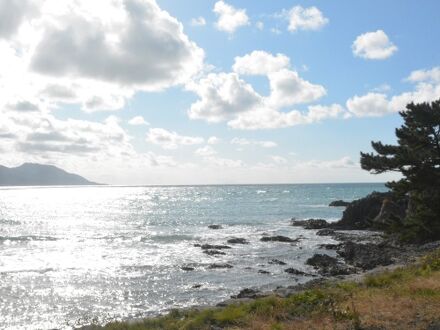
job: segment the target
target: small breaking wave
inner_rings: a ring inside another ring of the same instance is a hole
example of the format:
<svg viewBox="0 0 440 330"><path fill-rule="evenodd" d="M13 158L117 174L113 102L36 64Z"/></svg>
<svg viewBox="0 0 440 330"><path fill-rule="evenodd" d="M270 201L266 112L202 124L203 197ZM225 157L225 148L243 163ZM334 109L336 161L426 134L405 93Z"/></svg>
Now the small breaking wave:
<svg viewBox="0 0 440 330"><path fill-rule="evenodd" d="M30 235L28 236L0 236L0 243L7 242L21 242L40 241L57 241L58 239L54 237L46 236L38 236Z"/></svg>

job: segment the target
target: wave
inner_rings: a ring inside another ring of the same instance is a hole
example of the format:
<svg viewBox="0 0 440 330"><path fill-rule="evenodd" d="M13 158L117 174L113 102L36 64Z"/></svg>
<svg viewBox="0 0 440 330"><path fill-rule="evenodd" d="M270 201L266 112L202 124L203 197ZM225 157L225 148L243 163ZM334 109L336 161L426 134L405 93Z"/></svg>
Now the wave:
<svg viewBox="0 0 440 330"><path fill-rule="evenodd" d="M195 237L191 235L184 235L172 234L170 235L156 235L152 236L144 237L140 240L143 242L151 241L162 242L169 243L167 242L186 241L190 241L195 240L196 237Z"/></svg>
<svg viewBox="0 0 440 330"><path fill-rule="evenodd" d="M14 220L12 220L0 219L0 224L3 225L21 225L21 222Z"/></svg>
<svg viewBox="0 0 440 330"><path fill-rule="evenodd" d="M57 241L58 239L54 237L46 236L38 236L30 235L28 236L0 236L0 243L8 241L19 242L39 241Z"/></svg>
<svg viewBox="0 0 440 330"><path fill-rule="evenodd" d="M257 190L257 194L264 194L268 191L263 190Z"/></svg>

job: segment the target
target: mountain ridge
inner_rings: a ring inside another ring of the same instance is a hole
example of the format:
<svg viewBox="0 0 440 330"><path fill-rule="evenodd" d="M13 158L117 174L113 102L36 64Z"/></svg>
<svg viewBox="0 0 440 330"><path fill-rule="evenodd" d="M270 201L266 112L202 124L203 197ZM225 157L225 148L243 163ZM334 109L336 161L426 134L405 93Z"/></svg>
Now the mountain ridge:
<svg viewBox="0 0 440 330"><path fill-rule="evenodd" d="M15 167L7 167L0 164L0 186L45 186L68 185L99 185L99 184L88 180L78 174L70 173L53 165L49 165L34 163L23 163L22 165Z"/></svg>

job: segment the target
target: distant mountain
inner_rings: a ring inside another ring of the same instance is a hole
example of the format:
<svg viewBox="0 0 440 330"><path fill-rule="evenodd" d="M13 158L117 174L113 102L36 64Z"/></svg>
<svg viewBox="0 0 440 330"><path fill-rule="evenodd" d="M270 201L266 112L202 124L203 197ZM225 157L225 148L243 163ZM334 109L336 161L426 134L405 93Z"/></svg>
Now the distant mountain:
<svg viewBox="0 0 440 330"><path fill-rule="evenodd" d="M44 165L32 163L24 163L23 165L14 168L10 168L0 165L0 186L32 186L67 185L96 185L97 183L92 182L78 175L67 172L57 167L50 165Z"/></svg>

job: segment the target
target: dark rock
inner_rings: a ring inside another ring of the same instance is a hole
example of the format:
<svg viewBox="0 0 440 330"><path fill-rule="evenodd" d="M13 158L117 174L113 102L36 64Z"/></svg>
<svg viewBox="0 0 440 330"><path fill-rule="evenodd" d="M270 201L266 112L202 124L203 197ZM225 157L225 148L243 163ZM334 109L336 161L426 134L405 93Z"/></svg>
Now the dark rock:
<svg viewBox="0 0 440 330"><path fill-rule="evenodd" d="M202 284L196 284L192 286L192 288L197 289L197 288L201 288L202 286Z"/></svg>
<svg viewBox="0 0 440 330"><path fill-rule="evenodd" d="M362 244L351 242L346 242L343 246L338 252L339 255L344 258L347 263L366 270L372 269L378 266L384 266L388 265L392 263L392 255L397 253L396 249L388 247L381 245L371 244L373 243Z"/></svg>
<svg viewBox="0 0 440 330"><path fill-rule="evenodd" d="M222 229L224 228L220 225L212 224L214 225L209 225L208 228L211 229L217 230L218 229Z"/></svg>
<svg viewBox="0 0 440 330"><path fill-rule="evenodd" d="M277 259L273 259L268 262L270 264L282 265L286 265L286 263Z"/></svg>
<svg viewBox="0 0 440 330"><path fill-rule="evenodd" d="M292 226L299 226L304 228L305 229L321 229L329 227L330 225L326 220L322 219L318 219L300 220L292 219L292 223L291 221Z"/></svg>
<svg viewBox="0 0 440 330"><path fill-rule="evenodd" d="M204 253L211 256L220 255L225 255L225 253L221 251L217 250L203 250L203 254Z"/></svg>
<svg viewBox="0 0 440 330"><path fill-rule="evenodd" d="M316 233L319 236L331 236L335 234L335 231L333 229L325 228L320 230Z"/></svg>
<svg viewBox="0 0 440 330"><path fill-rule="evenodd" d="M347 202L342 200L334 200L336 201L332 201L329 205L331 207L345 207L349 205L350 203L351 202Z"/></svg>
<svg viewBox="0 0 440 330"><path fill-rule="evenodd" d="M232 238L227 240L227 243L232 244L249 244L249 243L246 239L242 238Z"/></svg>
<svg viewBox="0 0 440 330"><path fill-rule="evenodd" d="M192 271L196 269L193 267L187 266L183 266L180 268L184 271Z"/></svg>
<svg viewBox="0 0 440 330"><path fill-rule="evenodd" d="M231 249L231 247L226 245L214 245L208 244L204 244L199 247L204 250L216 250L227 249Z"/></svg>
<svg viewBox="0 0 440 330"><path fill-rule="evenodd" d="M339 244L322 244L318 246L320 247L319 248L323 249L332 250L336 250L342 246Z"/></svg>
<svg viewBox="0 0 440 330"><path fill-rule="evenodd" d="M268 271L264 270L259 270L258 273L263 274L272 274Z"/></svg>
<svg viewBox="0 0 440 330"><path fill-rule="evenodd" d="M226 269L233 268L233 266L229 264L223 263L225 264L215 263L210 265L209 264L208 269Z"/></svg>
<svg viewBox="0 0 440 330"><path fill-rule="evenodd" d="M239 298L241 299L236 298L232 298L219 303L215 306L220 307L226 307L230 305L234 305L242 303L248 303L253 301L253 299L249 298ZM212 330L212 327L211 328Z"/></svg>
<svg viewBox="0 0 440 330"><path fill-rule="evenodd" d="M266 236L261 238L260 241L267 242L279 242L294 243L299 241L299 239L291 239L291 238L279 235L275 236Z"/></svg>
<svg viewBox="0 0 440 330"><path fill-rule="evenodd" d="M343 213L342 219L339 221L331 225L331 228L352 230L373 229L380 228L392 218L394 220L404 216L407 205L407 201L398 199L390 192L381 193L377 192L373 192L365 197L354 201L349 204ZM385 205L383 204L386 199Z"/></svg>
<svg viewBox="0 0 440 330"><path fill-rule="evenodd" d="M235 299L239 298L240 299L243 298L247 298L254 299L258 297L260 292L256 290L247 288L246 288L242 290L236 295L230 297Z"/></svg>
<svg viewBox="0 0 440 330"><path fill-rule="evenodd" d="M340 263L338 261L336 258L323 254L316 254L305 262L305 263L312 266L319 271L320 274L329 276L346 275L351 273L351 270L347 266Z"/></svg>
<svg viewBox="0 0 440 330"><path fill-rule="evenodd" d="M288 268L284 270L286 273L294 275L307 275L307 274L303 272L293 268Z"/></svg>

